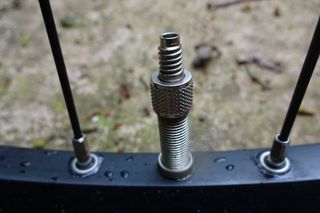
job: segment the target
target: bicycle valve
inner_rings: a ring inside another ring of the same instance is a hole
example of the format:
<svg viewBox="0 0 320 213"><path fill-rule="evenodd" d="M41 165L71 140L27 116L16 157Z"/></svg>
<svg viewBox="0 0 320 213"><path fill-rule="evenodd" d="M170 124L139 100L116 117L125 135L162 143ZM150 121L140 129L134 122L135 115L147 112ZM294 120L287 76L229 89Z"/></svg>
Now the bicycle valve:
<svg viewBox="0 0 320 213"><path fill-rule="evenodd" d="M193 160L191 153L189 151L189 138L188 115L192 105L193 93L193 87L192 76L190 72L184 69L183 64L182 48L180 42L180 35L173 32L167 32L160 35L159 58L160 59L159 64L160 66L159 71L154 72L151 76L151 93L153 109L157 113L158 117L161 147L161 152L159 155L158 162L160 170L163 176L172 179L185 179L191 175Z"/></svg>

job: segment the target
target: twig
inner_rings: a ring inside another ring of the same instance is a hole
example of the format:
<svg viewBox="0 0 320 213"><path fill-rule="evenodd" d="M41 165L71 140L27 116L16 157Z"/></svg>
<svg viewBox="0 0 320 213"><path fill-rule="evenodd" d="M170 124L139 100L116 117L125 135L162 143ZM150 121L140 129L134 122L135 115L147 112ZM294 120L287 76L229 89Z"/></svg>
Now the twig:
<svg viewBox="0 0 320 213"><path fill-rule="evenodd" d="M282 66L280 62L273 61L269 59L268 59L263 56L259 54L255 54L251 56L239 57L236 60L238 65L255 64L260 67L264 69L266 69L272 71L276 73L280 73L283 71Z"/></svg>
<svg viewBox="0 0 320 213"><path fill-rule="evenodd" d="M312 108L310 108L300 107L298 111L298 115L307 116L314 116L316 113L316 109Z"/></svg>
<svg viewBox="0 0 320 213"><path fill-rule="evenodd" d="M269 84L267 84L269 83L262 80L257 76L253 73L252 73L250 69L246 66L245 68L247 73L250 78L252 82L256 83L261 86L262 91L263 90L267 90L271 89Z"/></svg>
<svg viewBox="0 0 320 213"><path fill-rule="evenodd" d="M214 0L213 2L209 3L207 4L209 5L207 5L209 9L212 8L221 8L230 6L236 4L242 3L246 3L256 1L263 1L261 0Z"/></svg>

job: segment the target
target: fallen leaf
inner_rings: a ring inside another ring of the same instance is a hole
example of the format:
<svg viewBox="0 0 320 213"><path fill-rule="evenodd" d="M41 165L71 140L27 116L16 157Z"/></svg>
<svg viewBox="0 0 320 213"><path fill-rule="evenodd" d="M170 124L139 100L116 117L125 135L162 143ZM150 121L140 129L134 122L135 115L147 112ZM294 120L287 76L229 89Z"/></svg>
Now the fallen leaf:
<svg viewBox="0 0 320 213"><path fill-rule="evenodd" d="M311 108L300 107L298 113L298 115L307 116L313 116L317 113L316 110L317 109Z"/></svg>
<svg viewBox="0 0 320 213"><path fill-rule="evenodd" d="M29 43L30 39L30 33L24 33L20 38L20 43L22 47L26 47Z"/></svg>
<svg viewBox="0 0 320 213"><path fill-rule="evenodd" d="M274 11L273 12L273 16L275 17L279 17L281 14L279 7L275 7Z"/></svg>
<svg viewBox="0 0 320 213"><path fill-rule="evenodd" d="M87 128L83 128L83 130L82 130L84 134L88 134L93 133L98 131L98 127L89 127Z"/></svg>
<svg viewBox="0 0 320 213"><path fill-rule="evenodd" d="M0 79L0 95L1 95L5 94L8 90L11 83L11 78L3 76L5 77L1 78Z"/></svg>
<svg viewBox="0 0 320 213"><path fill-rule="evenodd" d="M107 118L111 115L111 111L105 111L104 113L104 117Z"/></svg>
<svg viewBox="0 0 320 213"><path fill-rule="evenodd" d="M116 151L119 153L124 153L125 152L125 148L123 147L120 148Z"/></svg>
<svg viewBox="0 0 320 213"><path fill-rule="evenodd" d="M133 28L132 24L128 23L125 25L127 29L132 30Z"/></svg>
<svg viewBox="0 0 320 213"><path fill-rule="evenodd" d="M122 137L117 137L113 138L113 141L115 145L121 144L119 143L124 140L123 139Z"/></svg>
<svg viewBox="0 0 320 213"><path fill-rule="evenodd" d="M62 26L66 28L74 28L83 27L84 25L84 20L82 18L73 16L66 16L62 18L61 21L60 20Z"/></svg>
<svg viewBox="0 0 320 213"><path fill-rule="evenodd" d="M38 140L35 140L32 142L33 148L38 149L43 149L45 145L45 141L40 139L36 139Z"/></svg>
<svg viewBox="0 0 320 213"><path fill-rule="evenodd" d="M148 107L144 107L143 110L143 112L145 117L149 117L151 114L150 109Z"/></svg>
<svg viewBox="0 0 320 213"><path fill-rule="evenodd" d="M251 5L248 3L246 3L241 9L241 11L247 13L251 11L252 9Z"/></svg>
<svg viewBox="0 0 320 213"><path fill-rule="evenodd" d="M115 123L113 128L116 130L118 129L122 126L120 122L117 122Z"/></svg>
<svg viewBox="0 0 320 213"><path fill-rule="evenodd" d="M125 84L121 84L120 87L120 95L125 98L128 99L131 97L131 94L127 85Z"/></svg>
<svg viewBox="0 0 320 213"><path fill-rule="evenodd" d="M200 44L195 46L196 54L196 55L193 60L192 64L193 68L198 69L206 70L207 67L212 59L220 57L221 53L219 49L214 45L206 44Z"/></svg>
<svg viewBox="0 0 320 213"><path fill-rule="evenodd" d="M99 115L99 112L95 111L90 111L92 112L88 112L85 117L86 117L86 120L88 120L92 118L94 116Z"/></svg>

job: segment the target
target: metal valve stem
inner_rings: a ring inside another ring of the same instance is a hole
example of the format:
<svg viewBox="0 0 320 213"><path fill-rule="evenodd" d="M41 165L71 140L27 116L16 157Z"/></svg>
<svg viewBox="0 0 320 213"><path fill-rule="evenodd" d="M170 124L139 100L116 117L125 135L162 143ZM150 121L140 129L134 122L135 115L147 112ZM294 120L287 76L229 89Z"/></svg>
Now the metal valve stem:
<svg viewBox="0 0 320 213"><path fill-rule="evenodd" d="M168 32L160 35L159 58L160 59L159 64L160 66L159 71L154 72L151 76L151 92L153 109L158 115L158 119L161 147L161 152L159 155L158 162L161 174L171 179L185 179L191 175L193 160L191 153L189 151L189 138L188 115L192 105L193 87L192 76L190 72L184 69L183 64L182 48L180 42L180 35L173 32Z"/></svg>

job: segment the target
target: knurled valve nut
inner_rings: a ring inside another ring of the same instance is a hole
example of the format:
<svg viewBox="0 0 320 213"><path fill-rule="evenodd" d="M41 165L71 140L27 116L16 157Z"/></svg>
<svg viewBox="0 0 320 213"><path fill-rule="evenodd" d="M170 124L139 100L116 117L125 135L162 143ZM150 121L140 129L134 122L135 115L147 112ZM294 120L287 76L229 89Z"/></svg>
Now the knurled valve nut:
<svg viewBox="0 0 320 213"><path fill-rule="evenodd" d="M155 112L161 117L170 119L181 118L187 116L192 107L193 97L193 85L192 76L190 72L186 70L184 70L185 75L183 79L182 79L177 82L168 82L162 81L158 78L159 72L154 72L151 76L151 88L152 104Z"/></svg>

